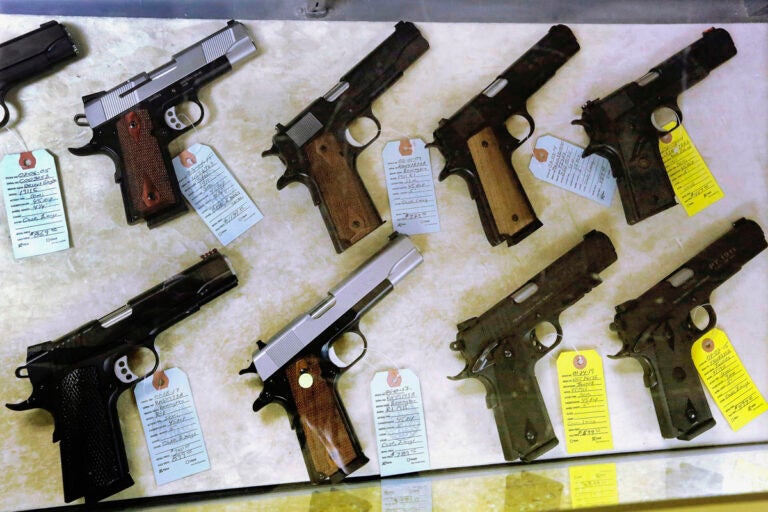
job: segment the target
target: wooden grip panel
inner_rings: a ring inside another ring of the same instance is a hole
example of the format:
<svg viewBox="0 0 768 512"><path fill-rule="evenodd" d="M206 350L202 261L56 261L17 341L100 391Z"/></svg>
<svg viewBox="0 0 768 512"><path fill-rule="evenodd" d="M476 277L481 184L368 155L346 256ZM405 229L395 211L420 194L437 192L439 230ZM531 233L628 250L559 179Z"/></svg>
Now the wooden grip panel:
<svg viewBox="0 0 768 512"><path fill-rule="evenodd" d="M489 206L495 224L500 235L511 237L533 223L538 222L536 216L529 203L518 177L501 148L498 139L490 125L470 138L467 142L471 156L476 168L480 182Z"/></svg>
<svg viewBox="0 0 768 512"><path fill-rule="evenodd" d="M338 481L368 461L360 449L332 382L322 375L319 358L311 354L290 363L286 368L286 375L296 406L298 421L296 428L312 482L317 482L325 480Z"/></svg>
<svg viewBox="0 0 768 512"><path fill-rule="evenodd" d="M306 146L312 176L318 188L321 202L320 207L337 251L341 252L364 237L383 223L368 192L358 174L349 164L339 143L332 133L323 133Z"/></svg>
<svg viewBox="0 0 768 512"><path fill-rule="evenodd" d="M123 171L121 185L123 191L130 222L134 222L156 211L176 204L183 200L175 193L171 178L170 173L174 173L169 156L164 158L163 149L153 134L153 124L148 111L144 110L129 111L117 121L117 131L122 157Z"/></svg>

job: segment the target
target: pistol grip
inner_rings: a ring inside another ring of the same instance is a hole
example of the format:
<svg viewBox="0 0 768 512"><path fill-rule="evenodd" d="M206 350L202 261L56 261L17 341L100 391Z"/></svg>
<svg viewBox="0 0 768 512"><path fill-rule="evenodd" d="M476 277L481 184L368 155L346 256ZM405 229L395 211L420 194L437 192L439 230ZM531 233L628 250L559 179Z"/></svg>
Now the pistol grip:
<svg viewBox="0 0 768 512"><path fill-rule="evenodd" d="M293 422L312 484L327 481L337 483L369 461L363 453L342 403L334 385L333 379L323 374L319 357L313 353L289 363L286 367L286 377L295 402L296 413Z"/></svg>
<svg viewBox="0 0 768 512"><path fill-rule="evenodd" d="M172 164L168 148L157 136L157 129L149 111L140 109L128 112L116 120L116 129L120 150L120 184L128 223L133 224L143 219L147 222L147 227L152 228L187 211Z"/></svg>
<svg viewBox="0 0 768 512"><path fill-rule="evenodd" d="M513 369L499 365L497 360L492 386L487 386L487 404L493 411L499 434L505 460L512 461L519 459L525 462L533 460L556 446L559 442L554 432L532 365L527 369Z"/></svg>
<svg viewBox="0 0 768 512"><path fill-rule="evenodd" d="M475 170L478 183L474 183L478 189L474 195L484 230L490 243L494 246L506 241L511 247L543 225L537 217L514 169L511 164L511 155L516 146L514 141L503 125L499 131L490 125L466 140Z"/></svg>
<svg viewBox="0 0 768 512"><path fill-rule="evenodd" d="M650 389L661 433L664 438L676 438L682 440L690 440L713 427L716 423L712 416L705 394L690 354L690 344L685 344L681 351L658 354L653 362L645 367L645 383Z"/></svg>
<svg viewBox="0 0 768 512"><path fill-rule="evenodd" d="M58 406L55 416L55 436L60 442L64 498L67 503L83 496L88 503L104 499L134 484L129 474L125 450L116 408L116 396L110 396L101 381L98 370L94 365L75 369L64 377L56 388L55 402Z"/></svg>
<svg viewBox="0 0 768 512"><path fill-rule="evenodd" d="M637 119L637 126L646 126L645 130L638 135L628 127L619 133L620 160L613 154L600 153L609 158L617 184L627 223L632 225L666 209L676 205L675 195L660 153L658 134L649 121L650 113L646 119Z"/></svg>
<svg viewBox="0 0 768 512"><path fill-rule="evenodd" d="M383 222L355 167L355 154L346 142L340 142L330 131L320 135L306 145L305 149L309 163L310 173L319 193L319 205L322 216L337 252L342 252L380 226Z"/></svg>

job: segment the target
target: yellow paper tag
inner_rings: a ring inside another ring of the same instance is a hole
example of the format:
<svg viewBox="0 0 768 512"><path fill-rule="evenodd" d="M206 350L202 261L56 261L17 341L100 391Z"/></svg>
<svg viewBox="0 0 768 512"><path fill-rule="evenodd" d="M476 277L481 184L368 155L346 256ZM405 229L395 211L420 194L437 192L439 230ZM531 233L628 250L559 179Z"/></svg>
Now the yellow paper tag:
<svg viewBox="0 0 768 512"><path fill-rule="evenodd" d="M560 353L557 360L557 369L566 438L566 448L568 453L577 453L600 450L609 450L613 448L602 360L596 350L586 350L581 352L569 351Z"/></svg>
<svg viewBox="0 0 768 512"><path fill-rule="evenodd" d="M689 137L683 125L681 123L676 129L660 139L659 144L660 153L671 182L674 192L690 217L722 198L724 194L706 165L703 159ZM663 126L665 131L674 128L676 121Z"/></svg>
<svg viewBox="0 0 768 512"><path fill-rule="evenodd" d="M734 431L738 430L768 409L768 405L747 372L724 332L716 328L706 333L693 344L691 351L693 361L701 377L720 410L727 420Z"/></svg>
<svg viewBox="0 0 768 512"><path fill-rule="evenodd" d="M619 500L616 467L614 463L604 464L576 465L569 466L569 474L571 501L572 508L578 508L618 504Z"/></svg>

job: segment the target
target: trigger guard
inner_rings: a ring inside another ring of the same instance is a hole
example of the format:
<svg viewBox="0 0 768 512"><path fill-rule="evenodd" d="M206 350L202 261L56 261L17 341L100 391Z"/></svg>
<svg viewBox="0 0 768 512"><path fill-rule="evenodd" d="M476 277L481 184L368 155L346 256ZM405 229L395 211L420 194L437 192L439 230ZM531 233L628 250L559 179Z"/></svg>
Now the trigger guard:
<svg viewBox="0 0 768 512"><path fill-rule="evenodd" d="M536 329L534 328L531 332L531 337L533 341L534 346L540 354L545 354L557 347L563 339L563 333L560 324L556 321L552 321L544 320L541 322L548 322L554 327L555 331L555 340L551 345L546 345L540 340L536 334Z"/></svg>
<svg viewBox="0 0 768 512"><path fill-rule="evenodd" d="M682 112L679 108L675 103L665 104L661 105L656 109L661 109L666 108L670 110L675 114L676 122L675 126L668 130L664 130L655 125L655 122L652 122L653 127L655 128L659 137L663 137L671 133L682 125L682 121L683 117Z"/></svg>
<svg viewBox="0 0 768 512"><path fill-rule="evenodd" d="M709 303L698 306L704 309L708 316L708 323L703 329L699 330L691 320L691 325L702 334L708 332L716 326L717 320L716 314L714 309Z"/></svg>
<svg viewBox="0 0 768 512"><path fill-rule="evenodd" d="M375 124L377 131L375 135L371 139L364 143L362 143L356 139L352 135L348 127L345 127L344 132L344 138L351 146L355 147L358 151L362 151L379 138L381 131L381 125L378 119L374 116L372 112L368 112L355 119L363 118L371 120Z"/></svg>
<svg viewBox="0 0 768 512"><path fill-rule="evenodd" d="M518 144L521 145L530 138L535 130L535 122L531 115L526 111L518 115L520 115L528 122L529 126L529 132L525 137L518 141Z"/></svg>
<svg viewBox="0 0 768 512"><path fill-rule="evenodd" d="M3 111L3 115L1 120L0 118L0 128L4 127L8 122L10 118L10 112L5 102L4 101L0 101L0 106L2 106Z"/></svg>
<svg viewBox="0 0 768 512"><path fill-rule="evenodd" d="M139 380L138 376L133 371L128 364L128 355L126 354L118 358L113 365L113 373L119 381L125 384L131 384ZM142 379L154 374L159 365L159 356L154 348L150 348L155 360L152 369L142 377Z"/></svg>
<svg viewBox="0 0 768 512"><path fill-rule="evenodd" d="M199 125L204 116L204 110L202 104L196 99L190 99L189 101L197 105L200 110L200 116L195 121L191 121L185 114L177 115L176 108L177 105L170 106L164 113L164 121L166 125L169 128L176 131L182 131ZM182 121L181 117L187 118L187 122Z"/></svg>
<svg viewBox="0 0 768 512"><path fill-rule="evenodd" d="M361 331L354 330L353 330L347 332L352 333L361 338L363 345L363 349L357 357L348 364L344 364L335 352L332 342L328 347L327 351L328 359L339 371L345 371L354 365L363 358L367 351L367 340Z"/></svg>

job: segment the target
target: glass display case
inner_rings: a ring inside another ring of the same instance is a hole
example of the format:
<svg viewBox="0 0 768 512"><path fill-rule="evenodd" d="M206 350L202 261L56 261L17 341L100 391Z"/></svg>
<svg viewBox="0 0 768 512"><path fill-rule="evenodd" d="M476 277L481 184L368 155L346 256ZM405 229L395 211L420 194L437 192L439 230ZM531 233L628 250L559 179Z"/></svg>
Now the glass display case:
<svg viewBox="0 0 768 512"><path fill-rule="evenodd" d="M768 485L768 357L768 260L765 246L768 152L768 3L756 1L658 3L652 8L641 2L551 2L527 5L498 2L102 2L0 2L0 83L8 109L7 129L1 130L0 293L4 401L30 411L0 411L0 455L5 470L0 510L66 507L231 510L552 510L613 505L638 507L764 503ZM56 64L39 64L32 36L12 49L9 43L52 20L62 23L77 52ZM15 82L13 71L34 63L37 76ZM29 226L53 219L55 202L58 228Z"/></svg>

